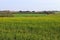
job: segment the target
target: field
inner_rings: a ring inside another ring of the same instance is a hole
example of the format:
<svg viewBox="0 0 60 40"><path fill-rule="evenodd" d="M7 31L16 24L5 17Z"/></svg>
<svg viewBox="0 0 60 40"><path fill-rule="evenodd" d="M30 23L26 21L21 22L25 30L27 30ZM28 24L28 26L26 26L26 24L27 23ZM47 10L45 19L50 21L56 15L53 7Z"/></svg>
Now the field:
<svg viewBox="0 0 60 40"><path fill-rule="evenodd" d="M13 14L15 18L16 17L39 17L48 16L45 14Z"/></svg>
<svg viewBox="0 0 60 40"><path fill-rule="evenodd" d="M33 17L31 16L25 17L27 16L15 17L0 17L0 40L60 40L60 15L59 17L60 14L55 14L57 15L49 15L41 16L35 17L37 16Z"/></svg>

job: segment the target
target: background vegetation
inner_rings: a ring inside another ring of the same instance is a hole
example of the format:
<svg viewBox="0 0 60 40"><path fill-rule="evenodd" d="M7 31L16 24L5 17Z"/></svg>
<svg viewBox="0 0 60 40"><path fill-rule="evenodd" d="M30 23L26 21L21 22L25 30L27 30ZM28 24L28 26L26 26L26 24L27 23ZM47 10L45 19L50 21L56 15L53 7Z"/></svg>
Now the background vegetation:
<svg viewBox="0 0 60 40"><path fill-rule="evenodd" d="M43 16L51 14L54 14L58 11L36 11L38 12L32 11L0 11L0 17L18 17L16 16L20 17L24 17L22 16L26 17L30 16L31 17L38 17L42 15Z"/></svg>
<svg viewBox="0 0 60 40"><path fill-rule="evenodd" d="M23 14L18 12L9 12L14 16L5 16L5 14L3 13L4 16L1 16L0 19L0 40L60 40L60 13L59 12L55 12L55 14L34 14L30 13L32 14L28 14L26 13L25 15L23 11ZM36 13L36 12L35 11L35 13Z"/></svg>

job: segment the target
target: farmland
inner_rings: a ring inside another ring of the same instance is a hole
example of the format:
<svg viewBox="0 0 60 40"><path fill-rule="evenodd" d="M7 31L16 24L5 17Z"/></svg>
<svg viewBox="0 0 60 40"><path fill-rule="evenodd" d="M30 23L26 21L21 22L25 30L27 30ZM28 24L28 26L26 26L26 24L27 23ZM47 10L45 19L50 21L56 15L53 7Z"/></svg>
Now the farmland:
<svg viewBox="0 0 60 40"><path fill-rule="evenodd" d="M60 15L59 17L60 14L58 14L52 15L54 14L50 15L45 15L37 16L36 14L34 15L33 13L33 17L31 13L31 15L27 14L29 15L28 17L26 13L25 15L27 16L23 16L24 14L22 16L18 16L18 15L19 14L15 15L15 17L0 17L0 40L60 40ZM40 15L39 13L38 15Z"/></svg>

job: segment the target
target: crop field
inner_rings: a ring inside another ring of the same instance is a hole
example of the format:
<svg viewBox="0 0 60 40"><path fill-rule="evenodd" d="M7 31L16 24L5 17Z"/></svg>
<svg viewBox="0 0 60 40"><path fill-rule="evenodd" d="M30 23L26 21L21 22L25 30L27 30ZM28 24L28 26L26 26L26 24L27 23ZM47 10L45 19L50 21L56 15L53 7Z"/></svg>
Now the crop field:
<svg viewBox="0 0 60 40"><path fill-rule="evenodd" d="M39 17L48 16L46 14L12 14L16 17Z"/></svg>
<svg viewBox="0 0 60 40"><path fill-rule="evenodd" d="M27 17L0 17L0 40L60 40L60 16L58 15L47 15L49 16L37 17L29 17L31 16Z"/></svg>

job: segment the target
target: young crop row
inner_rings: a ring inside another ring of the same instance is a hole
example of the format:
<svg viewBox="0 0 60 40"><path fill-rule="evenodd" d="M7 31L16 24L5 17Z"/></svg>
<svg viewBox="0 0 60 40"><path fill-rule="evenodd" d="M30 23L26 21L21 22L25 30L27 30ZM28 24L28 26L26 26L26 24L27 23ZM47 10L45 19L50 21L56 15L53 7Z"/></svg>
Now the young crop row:
<svg viewBox="0 0 60 40"><path fill-rule="evenodd" d="M2 17L4 18L0 17L0 40L60 40L60 18L54 17L49 17L51 16L47 17Z"/></svg>

